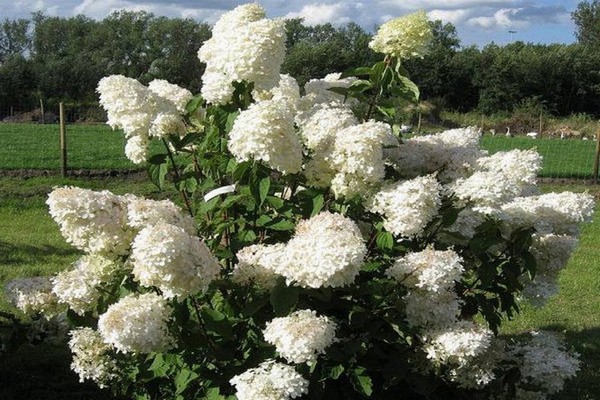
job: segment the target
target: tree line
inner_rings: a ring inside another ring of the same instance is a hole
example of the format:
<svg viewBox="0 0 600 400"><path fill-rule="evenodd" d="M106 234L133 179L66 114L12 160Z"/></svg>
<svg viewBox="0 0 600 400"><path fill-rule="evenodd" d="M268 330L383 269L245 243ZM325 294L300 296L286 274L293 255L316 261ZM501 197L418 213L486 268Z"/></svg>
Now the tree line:
<svg viewBox="0 0 600 400"><path fill-rule="evenodd" d="M149 13L121 11L97 21L81 15L70 18L52 17L35 12L30 19L5 19L0 25L0 117L5 116L11 107L17 110L31 110L43 101L51 107L60 101L82 105L97 103L96 84L104 75L123 74L146 83L153 79L165 79L198 93L204 68L197 57L197 50L211 35L210 26L190 19L176 19L155 16ZM533 104L556 116L576 113L600 115L600 0L581 3L573 15L577 28L578 42L573 44L539 44L516 42L503 46L491 43L482 48L461 46L455 27L451 24L433 20L434 40L427 57L407 61L405 66L421 90L422 98L451 110L466 112L475 110L488 114L510 111L525 104ZM282 72L291 74L302 84L310 79L377 61L382 57L367 48L372 35L355 23L337 27L330 24L307 26L299 19L287 20L287 53Z"/></svg>

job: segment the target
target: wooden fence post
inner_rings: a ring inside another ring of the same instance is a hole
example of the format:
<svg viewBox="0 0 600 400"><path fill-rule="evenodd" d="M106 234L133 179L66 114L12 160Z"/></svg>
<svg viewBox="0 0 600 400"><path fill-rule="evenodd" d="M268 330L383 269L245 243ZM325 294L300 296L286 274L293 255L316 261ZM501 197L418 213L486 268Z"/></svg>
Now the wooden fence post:
<svg viewBox="0 0 600 400"><path fill-rule="evenodd" d="M539 121L539 135L540 139L542 137L543 123L543 114L544 113L540 112Z"/></svg>
<svg viewBox="0 0 600 400"><path fill-rule="evenodd" d="M600 160L600 124L597 128L596 135L596 145L594 163L593 180L594 178L595 183L598 183L599 176Z"/></svg>
<svg viewBox="0 0 600 400"><path fill-rule="evenodd" d="M40 97L39 99L40 103L40 111L41 115L40 116L40 122L41 124L45 124L45 113L43 100L41 96Z"/></svg>
<svg viewBox="0 0 600 400"><path fill-rule="evenodd" d="M64 109L64 105L61 101L59 104L60 134L60 140L61 162L61 173L62 177L66 177L67 169L67 156L66 137L65 120Z"/></svg>

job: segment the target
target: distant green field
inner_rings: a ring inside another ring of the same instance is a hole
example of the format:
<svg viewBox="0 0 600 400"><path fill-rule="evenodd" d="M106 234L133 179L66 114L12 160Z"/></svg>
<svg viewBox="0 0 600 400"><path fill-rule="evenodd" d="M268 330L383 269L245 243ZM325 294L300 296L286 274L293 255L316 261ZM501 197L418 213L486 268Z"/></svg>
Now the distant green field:
<svg viewBox="0 0 600 400"><path fill-rule="evenodd" d="M592 178L595 147L594 141L547 139L534 139L522 137L486 136L482 137L482 147L492 153L507 150L536 148L544 158L542 176L558 178ZM60 170L59 127L55 124L42 125L36 124L12 124L0 123L0 169L39 169ZM71 169L144 169L130 162L124 155L125 138L121 131L112 131L107 125L67 125L68 166ZM152 153L162 150L159 142L153 142Z"/></svg>
<svg viewBox="0 0 600 400"><path fill-rule="evenodd" d="M595 152L595 142L582 140L571 139L567 140L553 139L534 139L526 137L484 136L481 141L482 147L492 153L514 149L527 149L536 148L543 158L543 168L540 176L558 178L592 178Z"/></svg>
<svg viewBox="0 0 600 400"><path fill-rule="evenodd" d="M1 123L0 128L0 169L60 169L60 155L59 126L55 124L15 124ZM123 133L119 131L113 131L106 125L67 125L67 150L68 167L75 169L130 169L139 168L125 157L124 152L125 141Z"/></svg>

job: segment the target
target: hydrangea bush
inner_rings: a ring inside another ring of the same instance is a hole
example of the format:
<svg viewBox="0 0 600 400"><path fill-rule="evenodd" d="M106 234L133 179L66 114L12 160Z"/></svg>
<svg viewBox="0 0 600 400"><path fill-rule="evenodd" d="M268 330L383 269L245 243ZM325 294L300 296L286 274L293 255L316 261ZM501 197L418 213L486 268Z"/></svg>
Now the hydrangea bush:
<svg viewBox="0 0 600 400"><path fill-rule="evenodd" d="M401 65L404 58L422 55L431 36L424 12L385 23L370 46L385 54L383 62L310 81L301 91L293 77L279 74L286 42L282 21L267 19L261 6L249 3L225 14L215 25L212 38L201 47L198 57L207 64L200 96L161 80L146 86L125 76L104 77L97 88L111 126L122 129L128 140L125 152L134 163L147 163L150 178L161 189L170 179L181 196L180 204L68 187L54 189L48 199L49 210L67 241L87 255L52 279L15 280L6 288L15 305L27 312L66 313L71 327L69 344L73 354L72 368L79 376L127 397L139 399L377 399L542 398L560 391L565 380L574 376L580 362L553 333L534 333L530 340L505 342L497 336L502 320L515 316L524 300L540 306L557 290L557 275L576 245L580 224L591 218L594 202L588 194L560 193L540 194L535 182L542 160L536 152L516 150L489 155L479 147L479 132L471 127L406 139L400 137L395 111L400 102L417 100L418 90ZM149 155L149 140L162 140L165 152Z"/></svg>

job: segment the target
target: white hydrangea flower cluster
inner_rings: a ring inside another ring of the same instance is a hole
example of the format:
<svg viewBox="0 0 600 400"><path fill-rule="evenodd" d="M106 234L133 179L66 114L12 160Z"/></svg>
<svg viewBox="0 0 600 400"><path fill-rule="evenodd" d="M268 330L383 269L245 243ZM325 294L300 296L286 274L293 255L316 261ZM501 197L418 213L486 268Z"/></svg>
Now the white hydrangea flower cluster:
<svg viewBox="0 0 600 400"><path fill-rule="evenodd" d="M277 85L280 79L280 68L285 56L285 44L286 36L283 20L270 20L265 18L265 10L255 2L236 7L235 9L222 15L212 29L212 38L203 44L198 53L199 60L206 63L206 69L202 78L203 84L201 92L204 99L213 104L225 104L230 101L234 91L233 82L253 82L255 91L268 91Z"/></svg>
<svg viewBox="0 0 600 400"><path fill-rule="evenodd" d="M321 213L307 220L300 221L297 225L295 235L287 244L285 248L285 257L283 262L273 266L275 272L285 277L288 284L293 283L302 287L318 288L323 287L340 287L353 283L363 264L367 249L357 225L350 219L338 213L321 212Z"/></svg>
<svg viewBox="0 0 600 400"><path fill-rule="evenodd" d="M107 344L103 342L101 335L96 331L87 327L83 327L70 331L70 337L69 346L73 355L71 369L79 375L80 382L87 380L92 380L101 388L106 387L109 381L117 376L118 371L115 360L111 358L109 353L111 348Z"/></svg>
<svg viewBox="0 0 600 400"><path fill-rule="evenodd" d="M155 79L148 84L148 89L160 97L166 99L172 103L180 114L185 114L185 107L189 101L193 98L193 94L189 90L168 82L168 81L160 79Z"/></svg>
<svg viewBox="0 0 600 400"><path fill-rule="evenodd" d="M536 274L533 282L526 277L522 279L524 283L523 297L535 306L540 307L544 305L550 298L558 292L558 285L557 281L559 272L567 263L572 253L578 242L577 238L566 235L562 235L548 234L544 235L534 234L532 246L529 248L536 260Z"/></svg>
<svg viewBox="0 0 600 400"><path fill-rule="evenodd" d="M250 369L239 375L233 377L230 382L236 389L236 396L238 400L284 400L297 398L308 392L308 386L309 382L304 378L291 366L280 363L273 360L269 360L262 363L256 368Z"/></svg>
<svg viewBox="0 0 600 400"><path fill-rule="evenodd" d="M467 178L459 179L451 185L451 189L460 200L484 207L496 207L511 200L516 197L522 195L527 188L535 185L538 172L542 169L542 157L535 150L513 150L506 152L499 152L487 157L477 159L476 172Z"/></svg>
<svg viewBox="0 0 600 400"><path fill-rule="evenodd" d="M87 311L92 310L95 306L101 294L97 287L103 283L108 282L119 267L115 262L99 255L88 255L84 256L74 263L73 268L59 272L56 276L51 279L53 286L52 290L57 297L59 302L66 304L77 314L82 315Z"/></svg>
<svg viewBox="0 0 600 400"><path fill-rule="evenodd" d="M536 196L524 197L519 197L501 206L501 216L510 229L534 227L539 234L564 234L578 237L580 223L591 221L594 209L594 200L592 195L585 193L560 192L562 193L549 193Z"/></svg>
<svg viewBox="0 0 600 400"><path fill-rule="evenodd" d="M435 362L445 364L453 364L464 365L471 361L472 359L485 353L490 346L492 341L493 335L492 331L471 321L459 321L450 328L435 332L427 332L427 342L425 349L428 358Z"/></svg>
<svg viewBox="0 0 600 400"><path fill-rule="evenodd" d="M74 187L55 188L49 195L47 202L52 217L59 224L61 233L67 241L75 247L88 253L96 253L105 255L109 257L126 254L133 238L133 231L127 225L127 205L123 198L105 190L100 192Z"/></svg>
<svg viewBox="0 0 600 400"><path fill-rule="evenodd" d="M429 292L422 290L413 290L403 297L405 304L406 321L412 327L418 327L430 329L445 326L449 326L456 322L460 313L461 303L457 294L451 290L436 292Z"/></svg>
<svg viewBox="0 0 600 400"><path fill-rule="evenodd" d="M489 337L491 342L490 346L482 352L478 350L475 351L478 355L464 359L462 363L453 365L447 374L448 378L453 382L457 383L461 387L471 389L480 389L486 386L496 379L496 371L501 362L505 359L505 352L506 346L504 341L494 336ZM476 334L476 339L480 345L487 337L486 329ZM482 328L475 328L476 332Z"/></svg>
<svg viewBox="0 0 600 400"><path fill-rule="evenodd" d="M285 277L287 284L294 284L305 288L340 287L353 283L364 261L367 250L359 229L352 220L337 213L323 212L307 220L300 221L297 225L295 235L287 244L249 246L238 253L239 262L234 273L235 279L242 283L253 281L262 283L262 287L272 287L278 275Z"/></svg>
<svg viewBox="0 0 600 400"><path fill-rule="evenodd" d="M100 103L107 112L108 116L107 124L114 129L119 128L123 130L127 139L125 150L126 156L134 163L138 164L147 160L148 144L151 137L162 137L171 133L183 134L185 129L180 113L184 99L188 97L186 90L165 81L158 81L153 83L151 88L146 87L136 80L119 75L112 75L101 79L96 90L100 95Z"/></svg>
<svg viewBox="0 0 600 400"><path fill-rule="evenodd" d="M403 141L397 148L386 149L385 153L390 159L400 174L408 178L412 178L422 175L438 172L438 178L441 182L446 183L468 175L473 172L477 159L486 155L485 151L481 150L479 143L481 134L474 127L469 127L444 131L434 135L417 136Z"/></svg>
<svg viewBox="0 0 600 400"><path fill-rule="evenodd" d="M215 279L220 270L219 264L208 248L198 237L189 235L185 230L177 226L166 223L160 223L143 228L134 240L130 259L133 266L133 275L140 284L147 287L158 287L166 298L186 296L206 290L210 282Z"/></svg>
<svg viewBox="0 0 600 400"><path fill-rule="evenodd" d="M432 292L437 293L451 289L454 285L461 277L464 271L462 264L463 260L458 254L451 250L440 251L430 247L420 252L409 253L405 256L398 259L386 272L389 277L395 279L408 287L415 287Z"/></svg>
<svg viewBox="0 0 600 400"><path fill-rule="evenodd" d="M253 96L257 101L272 100L279 103L283 103L289 109L294 113L298 112L298 108L300 99L301 98L299 86L295 78L287 74L281 74L278 85L268 92L253 92Z"/></svg>
<svg viewBox="0 0 600 400"><path fill-rule="evenodd" d="M441 195L442 188L434 175L427 175L410 180L393 183L386 185L367 202L366 207L372 212L383 215L385 229L397 236L410 237L421 235L429 222L436 216L441 205Z"/></svg>
<svg viewBox="0 0 600 400"><path fill-rule="evenodd" d="M238 115L229 134L228 148L238 161L261 160L271 167L283 173L296 173L300 171L302 166L302 146L299 137L294 128L294 116L292 110L283 103L276 100L268 100L255 103Z"/></svg>
<svg viewBox="0 0 600 400"><path fill-rule="evenodd" d="M266 341L274 345L278 353L289 362L298 364L303 363L310 363L315 362L319 354L323 354L325 350L335 339L336 324L329 318L325 316L317 316L315 311L311 310L300 310L291 314L286 317L276 318L269 322L263 331L263 335Z"/></svg>
<svg viewBox="0 0 600 400"><path fill-rule="evenodd" d="M336 103L340 104L344 103L344 95L328 90L332 88L347 88L358 79L355 77L340 78L342 73L331 73L320 79L311 79L304 85L305 95L301 101L305 104L304 107L316 105L323 103ZM353 100L350 100L350 104L352 104Z"/></svg>
<svg viewBox="0 0 600 400"><path fill-rule="evenodd" d="M245 247L238 251L236 255L238 262L232 272L232 281L238 284L245 285L254 284L260 288L267 289L271 289L276 285L279 275L274 272L274 266L282 262L285 254L285 244L265 245L258 244Z"/></svg>
<svg viewBox="0 0 600 400"><path fill-rule="evenodd" d="M11 280L5 284L5 294L9 302L14 306L26 314L30 315L38 313L42 313L49 316L56 314L58 310L58 300L56 296L52 291L52 284L49 277L34 277L30 278L23 278Z"/></svg>
<svg viewBox="0 0 600 400"><path fill-rule="evenodd" d="M106 312L99 317L98 324L98 330L104 342L112 346L118 351L124 353L138 353L145 354L157 351L167 350L175 346L175 340L171 335L168 329L168 322L171 317L171 308L164 298L154 293L136 295L132 294L122 298L117 302L109 306Z"/></svg>
<svg viewBox="0 0 600 400"><path fill-rule="evenodd" d="M403 59L407 59L417 57L421 57L427 52L429 44L433 39L433 34L425 11L420 11L397 18L391 20L381 25L378 31L369 44L369 47L375 51Z"/></svg>
<svg viewBox="0 0 600 400"><path fill-rule="evenodd" d="M331 152L326 158L335 174L331 182L331 190L337 198L350 198L370 192L374 187L382 182L385 174L385 162L383 152L383 146L393 146L398 144L398 140L392 133L389 125L379 122L370 121L362 124L348 127L338 132Z"/></svg>
<svg viewBox="0 0 600 400"><path fill-rule="evenodd" d="M196 235L196 224L191 216L182 212L181 208L176 205L170 200L155 200L140 198L129 195L127 198L127 211L128 225L138 231L148 226L161 223L165 223L177 226L181 228L190 235Z"/></svg>
<svg viewBox="0 0 600 400"><path fill-rule="evenodd" d="M296 122L300 129L300 134L306 147L316 152L325 152L332 146L339 131L358 124L358 120L354 115L351 109L344 105L337 103L322 103L315 106L308 111L302 112L296 115Z"/></svg>
<svg viewBox="0 0 600 400"><path fill-rule="evenodd" d="M509 349L509 355L520 368L522 389L528 390L533 386L540 389L542 398L546 398L543 394L554 394L561 390L566 380L575 376L580 367L579 356L575 351L567 351L563 342L556 334L549 332L532 332L530 341L522 344L517 344Z"/></svg>

